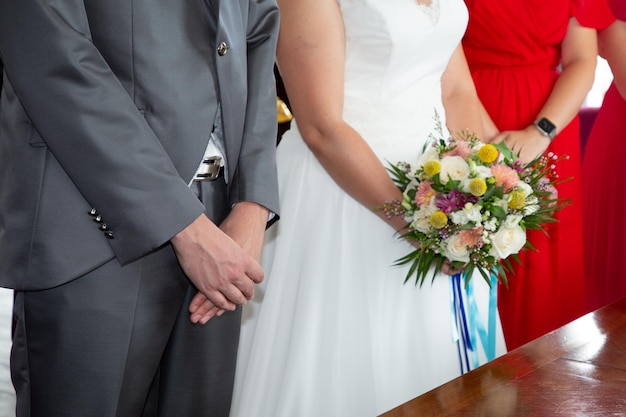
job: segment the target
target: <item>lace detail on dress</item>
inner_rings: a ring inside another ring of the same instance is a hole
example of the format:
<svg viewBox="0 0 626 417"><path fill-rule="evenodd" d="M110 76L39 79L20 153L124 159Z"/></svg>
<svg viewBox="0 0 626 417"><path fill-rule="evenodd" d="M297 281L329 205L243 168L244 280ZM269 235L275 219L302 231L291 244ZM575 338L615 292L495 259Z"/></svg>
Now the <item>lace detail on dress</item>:
<svg viewBox="0 0 626 417"><path fill-rule="evenodd" d="M417 5L420 9L431 21L435 26L438 22L440 13L439 0L431 0L429 4L421 3L420 1L416 0Z"/></svg>

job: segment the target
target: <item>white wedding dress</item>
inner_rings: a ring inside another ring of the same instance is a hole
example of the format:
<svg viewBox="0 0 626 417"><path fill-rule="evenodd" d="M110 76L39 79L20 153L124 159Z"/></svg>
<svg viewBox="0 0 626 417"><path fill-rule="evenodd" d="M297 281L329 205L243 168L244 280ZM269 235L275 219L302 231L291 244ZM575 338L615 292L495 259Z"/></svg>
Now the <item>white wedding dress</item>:
<svg viewBox="0 0 626 417"><path fill-rule="evenodd" d="M337 186L305 145L295 123L283 138L277 152L281 199L281 220L267 232L262 262L267 278L257 289L255 299L245 306L231 417L373 417L460 375L457 345L453 339L449 276L439 275L432 285L428 281L420 288L411 283L403 284L407 268L393 266L394 261L412 250L408 243L398 240L391 228ZM384 163L415 160L433 129L435 108L443 119L440 78L465 29L468 16L463 0L433 0L430 7L421 6L414 0L338 0L345 24L346 48L344 119L360 133ZM476 298L486 321L489 288L479 276L475 281ZM506 351L498 320L496 340L496 355Z"/></svg>

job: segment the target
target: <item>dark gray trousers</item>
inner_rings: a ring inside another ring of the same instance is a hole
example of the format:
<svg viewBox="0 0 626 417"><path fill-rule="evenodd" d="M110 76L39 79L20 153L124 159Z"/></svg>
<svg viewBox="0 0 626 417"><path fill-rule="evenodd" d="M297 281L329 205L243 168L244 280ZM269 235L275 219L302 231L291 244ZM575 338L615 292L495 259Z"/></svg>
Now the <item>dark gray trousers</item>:
<svg viewBox="0 0 626 417"><path fill-rule="evenodd" d="M170 245L122 268L116 259L79 278L58 287L41 291L18 292L14 309L16 326L11 357L12 378L17 394L17 417L227 417L229 413L239 332L240 310L213 319L206 325L194 325L189 321L188 304L196 291L181 270ZM203 183L200 195L209 209L209 215L219 222L226 214L223 182Z"/></svg>

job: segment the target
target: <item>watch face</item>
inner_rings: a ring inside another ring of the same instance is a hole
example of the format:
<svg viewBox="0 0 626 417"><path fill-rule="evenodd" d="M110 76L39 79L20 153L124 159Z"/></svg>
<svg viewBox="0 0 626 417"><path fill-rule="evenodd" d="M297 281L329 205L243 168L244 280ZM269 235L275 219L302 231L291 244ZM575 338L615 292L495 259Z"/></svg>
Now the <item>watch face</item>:
<svg viewBox="0 0 626 417"><path fill-rule="evenodd" d="M548 135L552 134L552 133L555 129L556 128L554 124L547 119L545 118L541 118L536 125Z"/></svg>

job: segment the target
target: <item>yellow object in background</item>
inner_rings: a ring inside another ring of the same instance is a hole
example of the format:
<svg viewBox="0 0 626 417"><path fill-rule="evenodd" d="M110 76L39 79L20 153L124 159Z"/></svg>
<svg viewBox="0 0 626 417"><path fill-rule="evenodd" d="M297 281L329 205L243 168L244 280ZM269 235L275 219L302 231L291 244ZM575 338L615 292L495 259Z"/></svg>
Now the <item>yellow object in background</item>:
<svg viewBox="0 0 626 417"><path fill-rule="evenodd" d="M278 123L285 123L290 121L294 118L291 112L285 102L278 97L276 98L277 104L277 117Z"/></svg>

